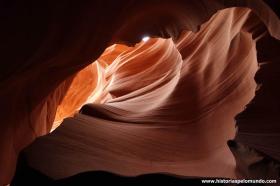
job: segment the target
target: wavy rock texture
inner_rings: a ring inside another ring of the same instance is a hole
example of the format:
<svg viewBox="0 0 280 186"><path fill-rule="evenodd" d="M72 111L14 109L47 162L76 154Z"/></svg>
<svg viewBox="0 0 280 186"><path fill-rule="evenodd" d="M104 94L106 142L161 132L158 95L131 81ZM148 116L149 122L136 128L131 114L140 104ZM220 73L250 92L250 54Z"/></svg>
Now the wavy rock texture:
<svg viewBox="0 0 280 186"><path fill-rule="evenodd" d="M42 157L38 151L30 150L30 160L37 159L36 164L30 164L51 177L60 178L80 172L92 170L105 170L124 175L136 175L155 172L167 172L180 175L191 176L236 177L234 159L226 144L227 140L234 138L235 133L234 116L243 110L244 106L253 98L256 86L254 76L257 69L257 64L255 43L250 33L240 32L251 11L247 9L230 9L219 12L200 28L198 33L184 32L176 43L169 39L151 39L146 42L142 42L134 47L125 47L121 45L114 45L107 49L96 62L77 74L62 103L72 104L84 98L75 95L84 95L91 88L91 92L102 92L99 96L89 97L86 102L96 102L82 107L81 114L76 115L71 121L65 122L63 131L59 130L49 137L52 142L60 145L45 146L43 151L52 152ZM98 75L100 85L88 83L87 77ZM66 125L78 127L73 135ZM69 157L65 160L64 155L75 153L74 157ZM41 147L46 143L38 140L37 145ZM77 167L76 160L79 156L79 164L86 165ZM71 149L66 151L61 147L66 145ZM220 33L226 35L226 37L220 37ZM36 165L39 159L43 163ZM64 162L62 166L57 166L60 162ZM83 78L84 82L75 81ZM76 110L83 104L77 105ZM87 90L82 86L87 85ZM87 68L92 68L91 72ZM84 145L79 142L84 141Z"/></svg>
<svg viewBox="0 0 280 186"><path fill-rule="evenodd" d="M236 139L279 160L279 152L277 140L279 136L279 107L278 90L274 87L272 82L279 80L279 65L277 59L279 48L280 29L279 19L263 1L212 1L190 1L154 2L149 4L145 2L123 1L106 6L108 14L101 17L94 10L103 10L106 2L82 3L78 6L62 1L58 3L47 2L40 5L31 1L28 8L22 4L4 4L8 11L1 14L7 17L3 36L15 36L3 40L6 45L5 54L1 54L6 61L7 67L1 75L1 95L4 99L1 114L2 126L0 165L0 183L8 183L13 174L18 153L38 136L45 134L59 125L64 118L71 116L80 110L74 117L64 120L62 125L52 133L35 141L26 151L29 164L49 176L57 179L88 170L105 170L125 175L136 175L155 172L166 172L178 175L233 178L247 176L236 170L236 161L225 141L234 138L236 132L234 117L243 110L255 95L256 84L253 77L258 69L257 62L270 62L257 77L261 76L257 83L263 83L262 92L258 92L252 104L237 118L239 129ZM131 46L146 34L156 37L172 37L174 40L154 38ZM21 24L9 25L13 21L26 23L20 34L14 31L20 28ZM217 10L233 6L243 6L249 8L233 8L220 11L208 20ZM33 19L26 21L32 14L40 16L40 23ZM21 15L20 19L10 15ZM114 44L112 43L125 43L131 45ZM271 50L267 50L268 45L272 45ZM36 35L29 36L36 31Z"/></svg>

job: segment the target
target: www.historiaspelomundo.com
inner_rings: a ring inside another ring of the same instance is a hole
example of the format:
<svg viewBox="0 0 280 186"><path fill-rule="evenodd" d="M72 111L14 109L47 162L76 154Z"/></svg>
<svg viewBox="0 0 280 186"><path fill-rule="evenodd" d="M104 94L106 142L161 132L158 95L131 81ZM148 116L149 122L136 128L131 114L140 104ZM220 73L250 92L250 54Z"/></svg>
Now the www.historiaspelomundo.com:
<svg viewBox="0 0 280 186"><path fill-rule="evenodd" d="M273 184L277 183L277 180L275 179L270 180L258 179L204 179L200 181L202 182L200 183L217 183L234 184L244 184L249 183L247 184L253 183L262 184L269 183Z"/></svg>

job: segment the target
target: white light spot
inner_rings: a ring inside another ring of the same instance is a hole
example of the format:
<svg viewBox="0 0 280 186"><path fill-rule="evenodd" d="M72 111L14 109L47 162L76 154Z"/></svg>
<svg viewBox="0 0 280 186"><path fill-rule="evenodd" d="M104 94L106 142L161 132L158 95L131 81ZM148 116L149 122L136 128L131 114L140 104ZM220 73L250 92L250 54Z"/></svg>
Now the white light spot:
<svg viewBox="0 0 280 186"><path fill-rule="evenodd" d="M151 38L148 36L144 36L142 39L142 41L146 42L147 41Z"/></svg>

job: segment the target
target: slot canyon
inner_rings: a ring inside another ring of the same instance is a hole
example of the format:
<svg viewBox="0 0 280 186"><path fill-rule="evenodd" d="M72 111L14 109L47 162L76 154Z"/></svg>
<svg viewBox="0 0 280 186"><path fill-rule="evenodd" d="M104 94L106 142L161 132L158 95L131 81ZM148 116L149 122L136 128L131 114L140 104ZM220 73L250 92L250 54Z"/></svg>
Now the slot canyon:
<svg viewBox="0 0 280 186"><path fill-rule="evenodd" d="M137 182L140 178L145 180L154 179L158 181L172 180L176 183L188 184L188 180L207 178L280 180L280 17L280 2L276 0L136 0L56 1L15 0L0 2L1 26L1 54L0 93L2 102L0 116L0 185L70 185L74 179L81 185L85 173L96 179L111 179L117 182Z"/></svg>

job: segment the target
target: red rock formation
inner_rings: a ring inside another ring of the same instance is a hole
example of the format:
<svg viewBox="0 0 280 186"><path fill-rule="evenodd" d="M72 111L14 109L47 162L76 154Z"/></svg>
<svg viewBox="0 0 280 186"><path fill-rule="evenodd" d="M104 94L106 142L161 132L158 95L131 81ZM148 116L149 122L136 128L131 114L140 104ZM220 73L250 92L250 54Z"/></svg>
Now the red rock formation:
<svg viewBox="0 0 280 186"><path fill-rule="evenodd" d="M60 146L53 145L45 150L52 153L41 158L31 154L30 159L39 159L47 165L30 164L35 167L40 167L39 170L56 179L71 175L88 170L105 170L124 175L135 175L154 172L168 172L181 175L190 176L236 177L234 159L226 144L227 140L234 138L235 133L234 116L241 111L254 95L256 85L253 78L257 69L256 50L251 34L240 31L248 17L250 13L250 9L230 9L219 12L200 28L198 33L184 32L176 43L169 39L152 39L129 48L121 45L114 45L106 50L104 54L94 63L97 70L89 71L90 65L77 75L75 79L84 79L83 85L80 81L74 81L65 97L65 107L87 97L73 96L68 96L69 94L82 95L95 89L87 79L91 76L96 76L98 71L101 85L95 88L103 93L93 99L89 98L84 103L89 102L101 103L101 105L88 105L82 108L82 114L91 115L91 119L83 115L75 116L77 121L91 126L90 128L76 129L77 135L88 131L82 141L88 141L86 145L78 145L78 140L75 135L71 137L71 142L66 139L62 142L74 150L79 146L79 150L66 154L79 154L81 165L87 164L86 168L82 166L77 167L74 162L76 158L68 157L69 163L63 158L66 153ZM96 108L107 117L100 120L96 113ZM60 143L60 137L54 137L56 143ZM221 32L227 37L219 37ZM83 88L86 84L91 90ZM112 120L122 121L114 124ZM113 56L107 59L111 52ZM78 104L77 109L84 104ZM59 162L64 162L61 166ZM59 108L63 108L62 104ZM104 148L108 150L100 150Z"/></svg>
<svg viewBox="0 0 280 186"><path fill-rule="evenodd" d="M3 134L0 143L1 150L0 159L0 183L8 183L14 171L17 155L19 151L33 141L36 137L47 133L51 130L54 120L58 123L64 118L72 115L86 103L102 103L98 105L86 105L81 110L82 114L78 115L76 123L92 124L88 134L93 137L93 159L99 159L96 163L83 167L87 159L79 164L68 164L63 174L54 171L57 155L66 153L59 148L49 149L51 154L41 157L50 159L35 166L55 178L66 176L85 170L107 170L126 175L132 175L150 172L169 172L183 175L235 177L235 161L226 144L227 140L233 138L235 133L234 116L243 110L244 106L253 98L256 84L253 80L257 67L256 41L275 43L275 48L279 47L279 42L267 36L260 40L267 26L270 36L280 39L280 21L267 5L260 1L244 1L243 5L251 9L237 8L220 11L207 21L217 10L232 6L240 6L242 1L227 2L189 1L156 2L152 3L123 1L105 6L105 2L83 3L78 6L61 1L57 3L47 2L34 8L37 2L31 2L29 7L19 3L15 7L11 4L4 5L8 10L6 27L1 35L9 38L2 41L7 46L2 58L7 66L1 77L1 97L3 101L1 116ZM128 47L121 45L113 45L98 59L105 48L114 43L134 44L145 34L161 37L172 37L173 40L154 39L138 44L134 47ZM19 24L9 26L12 21L24 23L26 28L21 28ZM107 14L101 17L96 15L106 7ZM120 169L125 162L135 168ZM42 19L28 19L33 12ZM36 161L40 160L36 150L32 156ZM252 139L237 136L250 144ZM276 53L270 52L267 58L273 59ZM78 141L74 142L75 147L79 146ZM12 15L22 15L19 19ZM201 27L197 32L198 26L205 22ZM72 155L72 160L79 157ZM36 31L37 35L29 36ZM23 30L20 34L16 30ZM274 123L280 120L274 119Z"/></svg>

